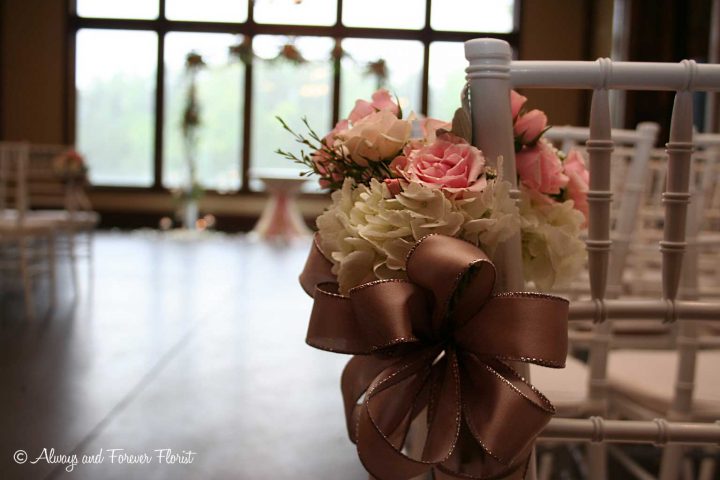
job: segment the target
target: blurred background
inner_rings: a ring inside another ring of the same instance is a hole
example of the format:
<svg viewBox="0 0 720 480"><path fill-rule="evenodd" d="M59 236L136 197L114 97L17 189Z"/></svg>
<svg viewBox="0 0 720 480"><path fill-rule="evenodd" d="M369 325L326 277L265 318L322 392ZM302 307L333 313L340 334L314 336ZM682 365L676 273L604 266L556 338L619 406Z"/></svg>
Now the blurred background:
<svg viewBox="0 0 720 480"><path fill-rule="evenodd" d="M102 227L154 226L173 211L172 191L184 179L181 122L186 89L185 60L190 50L199 53L208 67L198 74L198 97L203 113L198 149L198 180L206 191L200 208L216 215L218 229L249 230L263 206L261 185L255 171L296 168L272 152L278 148L295 148L291 137L281 130L274 116L279 115L297 129L303 115L320 134L329 130L337 119L346 116L357 98L366 97L380 84L390 89L408 111L447 119L458 105L458 93L464 82L463 40L488 35L510 41L518 59L592 60L603 55L617 60L652 61L707 60L711 0L670 1L622 0L569 0L435 1L285 0L229 1L151 0L116 2L97 0L60 1L6 0L2 4L0 103L0 139L74 145L86 156L92 187L89 193L94 208L102 214ZM532 92L532 108L544 109L553 124L585 124L588 103L582 93ZM615 122L615 127L632 126L647 118L668 119L673 95L646 94L630 95ZM303 213L311 218L323 203L311 195L299 203ZM296 62L278 56L284 45L296 46L304 61Z"/></svg>

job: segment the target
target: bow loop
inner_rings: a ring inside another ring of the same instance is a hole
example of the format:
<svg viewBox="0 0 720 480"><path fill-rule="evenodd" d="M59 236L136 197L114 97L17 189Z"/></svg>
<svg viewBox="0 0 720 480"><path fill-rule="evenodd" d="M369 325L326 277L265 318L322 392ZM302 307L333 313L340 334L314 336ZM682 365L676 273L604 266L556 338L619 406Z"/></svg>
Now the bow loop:
<svg viewBox="0 0 720 480"><path fill-rule="evenodd" d="M432 293L434 298L433 327L436 332L443 332L453 327L449 317L457 310L464 318L472 311L476 311L491 295L495 279L495 271L486 254L470 243L455 238L434 234L420 239L409 252L406 263L406 269L409 280ZM460 320L456 316L455 321Z"/></svg>
<svg viewBox="0 0 720 480"><path fill-rule="evenodd" d="M522 292L501 294L490 299L473 318L454 332L454 338L461 350L485 356L492 356L508 360L528 362L556 368L564 367L567 351L567 319L569 304L566 300L553 296L535 293Z"/></svg>
<svg viewBox="0 0 720 480"><path fill-rule="evenodd" d="M423 336L422 326L429 323L428 312L428 304L425 292L417 286L408 282L388 280L368 283L350 290L349 296L355 318L357 318L363 336L372 351L380 350L398 344L417 341L416 334Z"/></svg>

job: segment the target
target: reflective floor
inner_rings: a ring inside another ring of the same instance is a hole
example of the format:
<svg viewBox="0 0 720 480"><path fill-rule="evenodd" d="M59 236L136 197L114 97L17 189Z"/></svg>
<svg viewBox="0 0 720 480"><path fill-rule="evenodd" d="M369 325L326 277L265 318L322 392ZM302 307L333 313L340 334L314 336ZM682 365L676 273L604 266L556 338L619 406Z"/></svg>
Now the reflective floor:
<svg viewBox="0 0 720 480"><path fill-rule="evenodd" d="M148 233L106 233L97 235L93 274L84 262L80 263L80 291L74 296L66 263L60 268L61 297L52 316L29 321L23 318L21 305L7 291L0 302L0 479L291 479L366 479L351 443L347 440L339 391L339 375L347 357L317 351L304 344L305 327L311 304L296 282L308 248L308 243L277 247L251 242L240 237L217 236L200 241ZM36 293L40 301L47 296L42 285ZM52 462L74 459L77 466Z"/></svg>

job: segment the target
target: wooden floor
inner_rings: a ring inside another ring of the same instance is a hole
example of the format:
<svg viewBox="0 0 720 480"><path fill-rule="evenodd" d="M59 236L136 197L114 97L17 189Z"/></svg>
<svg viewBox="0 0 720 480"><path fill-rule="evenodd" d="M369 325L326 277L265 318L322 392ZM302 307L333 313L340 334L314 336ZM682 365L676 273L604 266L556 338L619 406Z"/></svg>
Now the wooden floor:
<svg viewBox="0 0 720 480"><path fill-rule="evenodd" d="M296 282L308 248L307 242L283 248L254 243L241 237L218 237L197 241L154 234L105 233L97 235L93 282L84 263L80 265L81 288L74 301L66 265L61 270L62 297L53 316L29 321L23 318L21 305L6 292L0 306L0 479L315 479L367 479L345 432L338 378L347 357L316 351L303 343L311 303ZM46 448L58 455L76 455L80 463L69 473L66 465L35 461ZM157 457L159 449L170 449L191 464L160 464ZM123 453L141 460L144 453L152 459L149 464L118 464ZM102 450L102 464L82 464L82 455L96 455ZM27 462L19 466L12 458L18 449L27 452ZM110 449L118 449L113 464Z"/></svg>

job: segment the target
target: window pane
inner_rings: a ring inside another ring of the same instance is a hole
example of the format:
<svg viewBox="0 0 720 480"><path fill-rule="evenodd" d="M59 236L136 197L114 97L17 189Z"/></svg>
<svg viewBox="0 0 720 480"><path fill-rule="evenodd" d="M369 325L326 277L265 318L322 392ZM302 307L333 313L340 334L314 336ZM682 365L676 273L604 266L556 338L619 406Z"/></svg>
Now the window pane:
<svg viewBox="0 0 720 480"><path fill-rule="evenodd" d="M76 138L78 149L85 154L89 164L91 181L100 184L149 186L152 182L153 173L155 86L157 46L156 33L141 31L106 30L82 29L77 32L76 63L77 112L76 119Z"/></svg>
<svg viewBox="0 0 720 480"><path fill-rule="evenodd" d="M390 28L401 29L422 29L425 24L425 18L426 0L343 0L342 23L347 26L358 27Z"/></svg>
<svg viewBox="0 0 720 480"><path fill-rule="evenodd" d="M271 60L286 42L284 37L260 35L254 38L253 49L260 58L253 63L252 155L252 173L255 178L267 173L268 169L276 175L281 173L293 177L304 168L273 153L278 149L299 153L302 146L296 143L288 132L284 131L275 117L279 116L298 132L306 132L301 118L306 117L309 123L318 134L322 136L331 129L332 111L332 67L330 57L334 43L333 39L318 37L299 37L294 44L307 61L301 65L279 58ZM259 188L254 181L253 188Z"/></svg>
<svg viewBox="0 0 720 480"><path fill-rule="evenodd" d="M158 17L159 9L158 0L125 0L119 1L97 0L77 0L77 14L82 17L118 18L133 19L153 19Z"/></svg>
<svg viewBox="0 0 720 480"><path fill-rule="evenodd" d="M464 54L464 44L460 42L434 42L430 45L428 114L432 117L448 121L452 120L453 113L460 105L460 99L461 91L465 82L465 70L467 63Z"/></svg>
<svg viewBox="0 0 720 480"><path fill-rule="evenodd" d="M411 111L420 112L423 53L423 45L417 41L361 39L346 39L341 43L347 55L342 61L342 71L340 117L346 117L352 109L356 100L360 98L369 99L372 93L382 85L394 95L398 95L405 117ZM388 77L383 81L376 76L368 73L368 63L385 60Z"/></svg>
<svg viewBox="0 0 720 480"><path fill-rule="evenodd" d="M241 129L242 109L241 101L244 79L244 70L239 61L229 61L228 48L239 41L235 36L226 34L192 33L170 33L166 36L165 62L166 74L163 176L163 184L168 187L177 187L187 184L188 174L181 126L189 85L189 78L185 69L185 61L187 54L193 51L201 55L207 66L198 73L196 90L200 114L199 138L195 158L197 179L203 187L226 191L237 190L240 186Z"/></svg>
<svg viewBox="0 0 720 480"><path fill-rule="evenodd" d="M196 0L166 0L166 5L165 9L167 18L173 20L199 21L220 22L243 22L247 20L248 5L247 0L204 0L200 2Z"/></svg>
<svg viewBox="0 0 720 480"><path fill-rule="evenodd" d="M254 5L254 20L258 23L281 24L316 25L333 25L336 23L337 9L336 0L303 0L301 3L296 0L255 0Z"/></svg>
<svg viewBox="0 0 720 480"><path fill-rule="evenodd" d="M506 33L514 31L514 0L444 0L432 2L431 17L431 27L436 30L477 32L491 32Z"/></svg>

